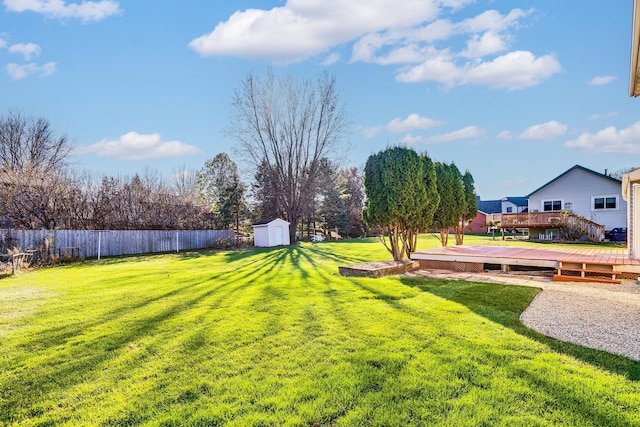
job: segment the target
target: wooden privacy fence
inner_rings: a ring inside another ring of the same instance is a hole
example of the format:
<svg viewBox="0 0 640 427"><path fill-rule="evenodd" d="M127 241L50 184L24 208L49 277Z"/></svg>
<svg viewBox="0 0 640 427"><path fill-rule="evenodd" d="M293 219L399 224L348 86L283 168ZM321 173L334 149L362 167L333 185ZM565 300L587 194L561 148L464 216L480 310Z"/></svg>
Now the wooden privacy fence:
<svg viewBox="0 0 640 427"><path fill-rule="evenodd" d="M72 255L87 258L96 258L112 256L175 251L183 251L228 245L234 243L234 230L182 230L176 231L154 230L116 230L112 231L76 230L28 230L0 229L0 246L6 249L20 248L22 252L46 248L50 253L61 256Z"/></svg>

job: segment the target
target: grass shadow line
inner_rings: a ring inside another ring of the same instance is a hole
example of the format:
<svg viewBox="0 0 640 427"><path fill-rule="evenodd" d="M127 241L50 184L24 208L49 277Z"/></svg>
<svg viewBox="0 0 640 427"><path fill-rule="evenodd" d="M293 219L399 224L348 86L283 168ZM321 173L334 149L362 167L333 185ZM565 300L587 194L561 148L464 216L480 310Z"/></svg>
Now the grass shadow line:
<svg viewBox="0 0 640 427"><path fill-rule="evenodd" d="M591 349L575 344L558 340L544 335L525 326L520 320L520 316L529 305L540 290L535 288L458 280L442 280L401 276L400 281L404 284L460 304L477 314L512 330L518 334L524 336L540 343L559 353L572 357L615 374L621 375L632 381L640 381L640 363L626 357L612 354L603 350Z"/></svg>

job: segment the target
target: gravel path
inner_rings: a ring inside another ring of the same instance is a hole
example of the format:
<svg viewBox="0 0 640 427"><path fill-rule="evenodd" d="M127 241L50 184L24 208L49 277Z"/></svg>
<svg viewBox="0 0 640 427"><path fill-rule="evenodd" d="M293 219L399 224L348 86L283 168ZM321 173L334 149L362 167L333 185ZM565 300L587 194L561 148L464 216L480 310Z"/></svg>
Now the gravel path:
<svg viewBox="0 0 640 427"><path fill-rule="evenodd" d="M637 281L625 280L619 285L612 284L555 282L549 277L486 273L460 273L437 270L419 270L410 274L420 274L435 278L456 279L514 285L538 287L543 289L522 314L520 318L524 325L543 334L561 340L581 345L585 347L604 350L611 353L621 355L640 362L640 285Z"/></svg>

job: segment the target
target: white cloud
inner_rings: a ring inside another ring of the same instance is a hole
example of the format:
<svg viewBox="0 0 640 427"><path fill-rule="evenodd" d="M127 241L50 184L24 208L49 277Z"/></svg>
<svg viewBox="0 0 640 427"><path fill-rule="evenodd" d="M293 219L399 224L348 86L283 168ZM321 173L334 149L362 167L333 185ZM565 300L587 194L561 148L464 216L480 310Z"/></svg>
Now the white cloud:
<svg viewBox="0 0 640 427"><path fill-rule="evenodd" d="M105 139L99 142L83 148L79 149L76 154L96 153L100 157L114 158L125 160L139 160L186 156L200 154L201 150L194 146L177 141L164 141L159 134L141 134L134 131L125 134L116 140Z"/></svg>
<svg viewBox="0 0 640 427"><path fill-rule="evenodd" d="M5 41L2 37L2 34L0 34L0 49L6 48L8 44L7 45L6 39Z"/></svg>
<svg viewBox="0 0 640 427"><path fill-rule="evenodd" d="M402 138L400 142L406 144L412 145L419 144L426 144L443 143L466 139L476 138L485 134L485 130L474 126L469 126L464 128L445 134L428 137L416 136L409 134Z"/></svg>
<svg viewBox="0 0 640 427"><path fill-rule="evenodd" d="M33 43L19 43L13 45L9 47L8 51L11 53L21 54L25 61L31 61L32 57L40 54L41 50L40 45Z"/></svg>
<svg viewBox="0 0 640 427"><path fill-rule="evenodd" d="M536 55L527 51L508 52L500 57L486 60L481 59L506 51L512 38L511 33L520 27L520 21L534 11L515 8L505 15L493 9L485 11L474 17L455 22L440 17L447 10L455 11L475 2L475 0L410 0L399 2L392 0L288 0L284 6L267 9L249 9L236 12L225 21L218 23L212 31L190 41L189 47L203 56L223 55L247 58L259 58L278 63L298 62L321 54L326 54L325 65L334 63L337 58L330 50L346 43L353 43L350 62L367 62L383 65L396 65L402 67L397 74L397 81L408 82L435 81L449 86L466 84L487 85L496 88L520 89L536 85L561 70L560 63L551 55ZM458 35L469 37L466 48L458 52L445 45L447 39ZM436 47L435 42L446 47Z"/></svg>
<svg viewBox="0 0 640 427"><path fill-rule="evenodd" d="M582 134L577 138L566 142L566 147L580 149L591 152L602 153L640 154L640 121L624 129L617 130L614 126L608 127L595 133L586 132Z"/></svg>
<svg viewBox="0 0 640 427"><path fill-rule="evenodd" d="M80 3L72 3L68 4L63 0L4 0L4 5L8 11L21 13L22 12L29 11L42 14L48 17L63 19L64 18L78 18L85 22L95 21L99 21L121 12L118 2L113 0L87 1L83 1Z"/></svg>
<svg viewBox="0 0 640 427"><path fill-rule="evenodd" d="M492 54L504 51L507 47L503 37L496 33L488 31L481 35L474 35L467 43L467 49L461 53L461 56L469 58L480 58Z"/></svg>
<svg viewBox="0 0 640 427"><path fill-rule="evenodd" d="M387 126L388 131L397 133L402 132L408 132L412 130L421 129L427 129L432 127L439 126L445 124L444 122L436 120L421 116L417 114L410 114L406 119L394 118Z"/></svg>
<svg viewBox="0 0 640 427"><path fill-rule="evenodd" d="M277 7L269 10L251 9L236 12L226 21L217 24L213 31L191 41L189 46L203 56L214 55L226 55L250 58L262 58L279 62L296 62L316 55L343 43L353 41L367 34L402 28L409 28L435 19L443 7L459 7L475 0L444 1L426 0L410 0L399 2L392 0L290 0L282 7Z"/></svg>
<svg viewBox="0 0 640 427"><path fill-rule="evenodd" d="M369 42L366 46L355 45L366 53L358 52L358 58L363 59L368 55L368 61L383 64L393 63L388 58L393 58L396 50L401 49L405 51L410 47L415 54L412 62L405 54L405 64L417 64L400 69L395 78L401 82L411 83L431 81L441 83L448 87L460 85L485 85L493 88L513 90L523 89L540 84L546 79L561 71L561 65L553 55L537 56L529 51L516 51L508 52L492 59L481 59L506 50L511 36L504 32L519 26L519 20L533 12L514 9L508 15L503 15L496 11L488 11L455 25L443 26L443 39L457 33L471 35L465 50L457 54L450 48L436 50L434 46L424 44L427 40L412 40L407 36L406 44L400 47L402 41L399 37L375 40L377 45ZM383 55L376 54L385 51ZM422 55L423 59L417 60Z"/></svg>
<svg viewBox="0 0 640 427"><path fill-rule="evenodd" d="M464 84L485 84L495 88L504 88L512 90L526 88L539 84L543 80L560 71L561 67L557 60L551 55L547 55L540 57L535 57L531 52L523 51L514 51L499 57L489 62L480 63L479 65L466 69L462 82Z"/></svg>
<svg viewBox="0 0 640 427"><path fill-rule="evenodd" d="M338 62L340 58L340 55L336 53L332 53L327 56L324 61L322 61L321 65L325 66L329 66L334 64Z"/></svg>
<svg viewBox="0 0 640 427"><path fill-rule="evenodd" d="M352 62L360 61L376 63L381 65L419 63L443 54L442 52L451 52L448 48L438 50L434 47L433 42L446 40L457 34L470 34L470 39L467 43L467 48L458 54L444 54L451 56L451 62L456 57L478 58L505 50L508 46L507 41L512 37L504 32L518 26L518 21L532 12L514 9L508 15L503 15L494 10L486 11L476 17L467 19L459 23L455 23L445 19L441 19L416 27L367 34L362 37L353 45Z"/></svg>
<svg viewBox="0 0 640 427"><path fill-rule="evenodd" d="M615 76L612 76L608 75L610 76L597 76L595 77L590 81L588 83L589 86L596 86L609 84L617 79Z"/></svg>
<svg viewBox="0 0 640 427"><path fill-rule="evenodd" d="M37 75L40 77L45 77L50 75L54 73L56 69L56 62L50 62L41 66L34 63L24 64L20 64L10 63L6 65L6 70L12 79L16 80L20 80L32 75Z"/></svg>
<svg viewBox="0 0 640 427"><path fill-rule="evenodd" d="M567 131L567 125L565 125L556 121L550 121L545 123L534 125L528 128L517 137L522 140L547 140L564 135Z"/></svg>
<svg viewBox="0 0 640 427"><path fill-rule="evenodd" d="M451 56L444 55L429 59L423 63L406 71L400 73L395 77L398 81L411 83L425 81L436 81L450 86L467 84L476 85L485 85L495 88L503 88L511 90L523 89L539 84L545 79L560 71L561 67L557 60L551 55L536 57L530 52L524 51L517 51L508 53L488 62L470 62L461 67L457 66L453 61Z"/></svg>
<svg viewBox="0 0 640 427"><path fill-rule="evenodd" d="M464 139L469 139L478 137L484 135L485 131L482 129L475 126L470 126L448 133L428 138L429 142L447 142Z"/></svg>
<svg viewBox="0 0 640 427"><path fill-rule="evenodd" d="M428 59L421 64L403 71L396 75L396 80L401 82L412 83L427 81L435 81L451 87L461 80L464 74L464 70L457 67L451 55L448 51L442 51Z"/></svg>

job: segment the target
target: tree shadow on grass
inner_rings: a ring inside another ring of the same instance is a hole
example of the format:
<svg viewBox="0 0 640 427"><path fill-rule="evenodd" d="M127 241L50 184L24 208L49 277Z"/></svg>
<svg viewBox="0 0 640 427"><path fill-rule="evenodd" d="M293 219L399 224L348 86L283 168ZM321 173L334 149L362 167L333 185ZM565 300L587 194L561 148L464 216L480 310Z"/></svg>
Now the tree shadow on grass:
<svg viewBox="0 0 640 427"><path fill-rule="evenodd" d="M614 355L605 351L587 348L574 344L557 340L544 335L526 327L520 320L520 316L529 305L540 289L534 288L465 281L461 280L438 280L425 278L401 277L400 281L404 284L463 305L475 313L508 328L521 335L534 340L546 346L559 353L572 357L613 373L624 376L629 380L640 381L640 363L623 356Z"/></svg>
<svg viewBox="0 0 640 427"><path fill-rule="evenodd" d="M366 253L359 256L349 256L342 254L336 254L335 250L331 247L331 243L321 243L306 247L305 249L314 254L319 258L323 258L326 259L343 264L349 264L365 262L370 260Z"/></svg>

